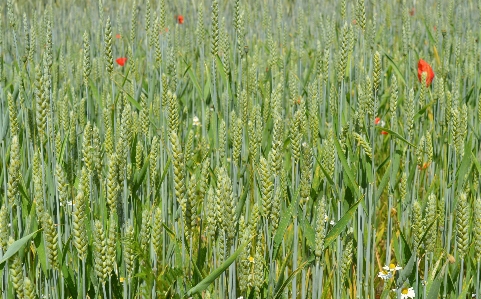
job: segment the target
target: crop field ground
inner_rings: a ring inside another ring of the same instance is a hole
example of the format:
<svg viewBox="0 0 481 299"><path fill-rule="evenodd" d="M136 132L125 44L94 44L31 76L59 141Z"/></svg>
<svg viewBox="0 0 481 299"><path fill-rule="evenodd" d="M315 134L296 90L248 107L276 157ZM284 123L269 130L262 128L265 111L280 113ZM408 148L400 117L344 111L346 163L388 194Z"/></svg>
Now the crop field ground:
<svg viewBox="0 0 481 299"><path fill-rule="evenodd" d="M178 0L64 0L5 0L0 7L0 298L250 298L477 298L481 293L481 134L480 75L481 1L463 0L298 0Z"/></svg>

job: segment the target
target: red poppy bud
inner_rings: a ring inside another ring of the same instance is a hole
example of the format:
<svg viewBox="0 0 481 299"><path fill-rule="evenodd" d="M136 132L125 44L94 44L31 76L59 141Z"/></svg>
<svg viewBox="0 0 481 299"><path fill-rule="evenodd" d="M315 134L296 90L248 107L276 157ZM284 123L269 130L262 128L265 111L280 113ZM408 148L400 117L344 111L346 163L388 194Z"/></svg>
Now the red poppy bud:
<svg viewBox="0 0 481 299"><path fill-rule="evenodd" d="M120 40L121 36L120 34L116 34L115 36L118 40L119 38Z"/></svg>
<svg viewBox="0 0 481 299"><path fill-rule="evenodd" d="M418 78L421 83L422 77L422 73L425 72L427 73L426 82L426 86L429 87L435 75L431 67L427 62L422 59L420 59L418 63Z"/></svg>

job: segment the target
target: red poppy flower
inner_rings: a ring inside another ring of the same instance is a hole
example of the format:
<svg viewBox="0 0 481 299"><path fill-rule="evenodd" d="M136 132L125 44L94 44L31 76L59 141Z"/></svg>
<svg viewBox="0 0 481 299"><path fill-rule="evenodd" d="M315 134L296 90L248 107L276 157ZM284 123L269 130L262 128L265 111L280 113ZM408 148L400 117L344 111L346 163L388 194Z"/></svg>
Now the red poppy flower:
<svg viewBox="0 0 481 299"><path fill-rule="evenodd" d="M418 165L418 169L422 171L427 169L429 167L430 163L428 162L424 162L423 165Z"/></svg>
<svg viewBox="0 0 481 299"><path fill-rule="evenodd" d="M427 74L426 81L426 85L428 88L430 84L431 84L434 77L435 76L433 71L431 67L427 62L422 59L420 59L418 63L418 78L421 83L422 77L422 73L426 72Z"/></svg>
<svg viewBox="0 0 481 299"><path fill-rule="evenodd" d="M120 34L116 34L115 36L118 40L119 38L120 40L121 36Z"/></svg>
<svg viewBox="0 0 481 299"><path fill-rule="evenodd" d="M385 125L385 121L383 121L380 117L376 117L374 121L374 124L379 126L384 127Z"/></svg>
<svg viewBox="0 0 481 299"><path fill-rule="evenodd" d="M119 66L124 66L127 61L127 58L125 57L121 57L116 59L117 64L121 65Z"/></svg>
<svg viewBox="0 0 481 299"><path fill-rule="evenodd" d="M388 132L386 131L381 131L381 134L384 135L388 135Z"/></svg>
<svg viewBox="0 0 481 299"><path fill-rule="evenodd" d="M178 25L179 24L183 24L184 20L184 17L182 15L178 15L177 18Z"/></svg>

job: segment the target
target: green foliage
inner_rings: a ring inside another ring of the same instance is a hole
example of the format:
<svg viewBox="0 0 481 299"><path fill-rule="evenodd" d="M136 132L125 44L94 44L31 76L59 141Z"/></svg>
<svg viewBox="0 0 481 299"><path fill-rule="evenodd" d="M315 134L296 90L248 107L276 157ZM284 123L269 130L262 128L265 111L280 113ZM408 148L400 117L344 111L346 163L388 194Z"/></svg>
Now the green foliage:
<svg viewBox="0 0 481 299"><path fill-rule="evenodd" d="M0 13L0 81L0 275L3 282L0 291L5 297L92 298L349 298L393 298L412 288L418 298L462 298L481 291L481 249L480 202L481 112L479 80L479 5L456 5L454 0L422 1L252 1L158 1L76 1L59 1L41 6L36 1L8 0ZM436 77L426 87L427 74L417 70L419 58L430 64Z"/></svg>

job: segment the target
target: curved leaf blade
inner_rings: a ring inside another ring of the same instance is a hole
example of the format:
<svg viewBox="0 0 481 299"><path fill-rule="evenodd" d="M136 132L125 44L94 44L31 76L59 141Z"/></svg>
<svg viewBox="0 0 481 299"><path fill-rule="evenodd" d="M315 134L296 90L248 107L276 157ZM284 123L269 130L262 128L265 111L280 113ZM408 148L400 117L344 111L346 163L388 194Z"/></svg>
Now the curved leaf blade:
<svg viewBox="0 0 481 299"><path fill-rule="evenodd" d="M191 296L195 294L199 293L203 291L217 278L232 264L252 239L245 242L220 266L211 273L195 286L192 288L187 292L187 296Z"/></svg>
<svg viewBox="0 0 481 299"><path fill-rule="evenodd" d="M315 259L315 258L313 255L310 259L304 262L295 270L294 270L282 285L277 292L274 297L276 299L281 298L283 294L283 292L286 286L291 282L293 278L299 274L305 267L312 263Z"/></svg>
<svg viewBox="0 0 481 299"><path fill-rule="evenodd" d="M8 248L3 257L0 261L0 265L7 261L7 260L18 252L34 235L42 229L40 229L12 243Z"/></svg>
<svg viewBox="0 0 481 299"><path fill-rule="evenodd" d="M353 204L350 208L335 225L329 232L325 238L324 245L324 249L326 249L342 232L345 228L349 222L354 216L356 212L358 205L362 202L362 198L357 201L357 202Z"/></svg>

